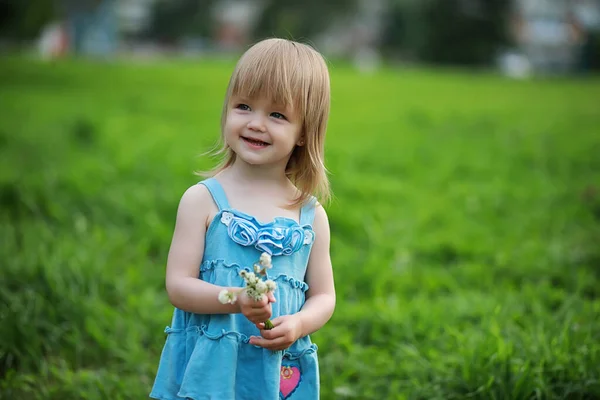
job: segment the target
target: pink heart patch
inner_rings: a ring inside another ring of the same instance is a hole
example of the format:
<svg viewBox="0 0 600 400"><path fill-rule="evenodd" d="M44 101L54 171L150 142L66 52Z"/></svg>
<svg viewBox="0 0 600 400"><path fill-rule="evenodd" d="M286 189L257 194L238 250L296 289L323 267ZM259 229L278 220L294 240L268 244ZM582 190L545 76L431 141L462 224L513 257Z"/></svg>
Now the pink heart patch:
<svg viewBox="0 0 600 400"><path fill-rule="evenodd" d="M284 400L288 398L296 389L300 382L301 376L299 368L295 366L282 366L280 374L280 391Z"/></svg>

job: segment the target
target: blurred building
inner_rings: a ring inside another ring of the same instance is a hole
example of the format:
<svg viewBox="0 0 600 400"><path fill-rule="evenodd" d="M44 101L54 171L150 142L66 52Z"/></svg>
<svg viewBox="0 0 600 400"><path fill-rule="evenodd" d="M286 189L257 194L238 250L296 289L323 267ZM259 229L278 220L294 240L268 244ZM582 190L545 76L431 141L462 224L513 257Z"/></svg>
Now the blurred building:
<svg viewBox="0 0 600 400"><path fill-rule="evenodd" d="M383 18L390 5L385 0L356 0L357 11L351 15L344 15L336 20L331 21L330 27L320 34L315 40L323 51L330 56L350 58L361 71L367 72L375 70L380 62L379 48L381 43L381 38L384 33L384 27Z"/></svg>
<svg viewBox="0 0 600 400"><path fill-rule="evenodd" d="M58 2L59 14L63 19L61 24L63 28L67 50L72 53L99 56L109 56L117 50L119 41L119 26L118 21L115 17L115 5L119 3L115 0L62 0Z"/></svg>
<svg viewBox="0 0 600 400"><path fill-rule="evenodd" d="M211 10L216 25L214 41L217 46L224 50L236 50L241 48L248 42L248 38L252 36L252 33L263 6L261 2L257 0L223 0L216 3L215 7Z"/></svg>
<svg viewBox="0 0 600 400"><path fill-rule="evenodd" d="M560 73L575 70L581 61L581 51L590 32L600 31L600 1L596 0L515 0L515 17L512 32L519 51L525 58L533 72L549 72Z"/></svg>
<svg viewBox="0 0 600 400"><path fill-rule="evenodd" d="M157 0L118 0L115 4L115 17L116 17L120 32L126 35L135 35L139 34L148 28L151 20L151 8Z"/></svg>

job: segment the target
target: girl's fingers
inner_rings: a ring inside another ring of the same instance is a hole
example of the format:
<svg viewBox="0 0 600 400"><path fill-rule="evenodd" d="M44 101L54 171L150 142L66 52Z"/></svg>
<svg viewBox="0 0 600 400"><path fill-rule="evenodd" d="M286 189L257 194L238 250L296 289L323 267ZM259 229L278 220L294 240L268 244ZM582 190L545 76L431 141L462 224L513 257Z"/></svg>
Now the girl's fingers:
<svg viewBox="0 0 600 400"><path fill-rule="evenodd" d="M260 315L262 316L267 315L269 319L272 313L272 310L270 306L267 307L255 308L250 312L251 314L256 316Z"/></svg>
<svg viewBox="0 0 600 400"><path fill-rule="evenodd" d="M282 337L271 340L266 339L262 337L252 336L250 339L250 344L273 350L278 350L287 348L285 338Z"/></svg>
<svg viewBox="0 0 600 400"><path fill-rule="evenodd" d="M268 298L267 297L263 295L263 296L260 300L256 301L253 301L251 306L253 307L251 308L262 308L266 306L269 302Z"/></svg>
<svg viewBox="0 0 600 400"><path fill-rule="evenodd" d="M256 324L260 323L264 323L265 321L271 317L271 313L257 313L249 316L249 319Z"/></svg>
<svg viewBox="0 0 600 400"><path fill-rule="evenodd" d="M262 329L261 328L260 333L262 337L269 340L273 340L281 337L284 336L284 332L280 332L280 331L274 328L270 330L266 330Z"/></svg>

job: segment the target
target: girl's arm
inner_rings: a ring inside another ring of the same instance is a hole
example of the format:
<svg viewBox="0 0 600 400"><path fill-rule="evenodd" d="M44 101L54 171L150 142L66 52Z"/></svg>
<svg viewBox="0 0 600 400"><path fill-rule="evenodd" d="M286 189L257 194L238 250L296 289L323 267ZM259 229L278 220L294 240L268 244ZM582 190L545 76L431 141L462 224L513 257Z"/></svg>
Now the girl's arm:
<svg viewBox="0 0 600 400"><path fill-rule="evenodd" d="M330 255L330 232L328 220L325 210L318 205L313 226L315 233L315 242L311 250L306 277L306 281L309 286L306 302L300 311L296 314L280 316L272 321L275 328L268 330L264 330L264 324L257 325L261 330L261 337L252 337L249 343L273 350L282 350L287 348L297 340L318 330L331 318L335 307L336 299L333 273Z"/></svg>
<svg viewBox="0 0 600 400"><path fill-rule="evenodd" d="M208 190L204 185L197 184L189 188L183 195L179 204L174 232L168 256L166 271L166 288L169 299L175 307L188 312L203 314L239 313L241 308L236 304L221 304L218 300L218 294L224 288L198 279L200 265L203 257L206 229L211 212L216 207Z"/></svg>
<svg viewBox="0 0 600 400"><path fill-rule="evenodd" d="M305 280L309 287L307 294L307 299L303 307L296 315L300 322L301 327L300 332L300 337L311 334L321 328L331 317L334 311L336 300L333 271L330 255L330 230L327 215L323 207L319 205L316 210L313 226L315 233L315 242L311 251Z"/></svg>

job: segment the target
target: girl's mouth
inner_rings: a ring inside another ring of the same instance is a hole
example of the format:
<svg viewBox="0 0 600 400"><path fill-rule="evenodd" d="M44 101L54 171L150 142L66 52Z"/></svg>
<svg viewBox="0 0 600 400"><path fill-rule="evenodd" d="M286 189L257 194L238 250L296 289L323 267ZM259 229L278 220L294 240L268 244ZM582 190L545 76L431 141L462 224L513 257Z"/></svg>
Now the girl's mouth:
<svg viewBox="0 0 600 400"><path fill-rule="evenodd" d="M268 146L270 144L259 140L242 137L243 140L253 146L264 147Z"/></svg>

